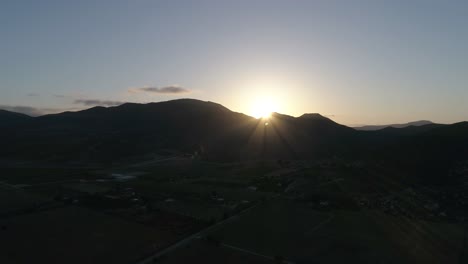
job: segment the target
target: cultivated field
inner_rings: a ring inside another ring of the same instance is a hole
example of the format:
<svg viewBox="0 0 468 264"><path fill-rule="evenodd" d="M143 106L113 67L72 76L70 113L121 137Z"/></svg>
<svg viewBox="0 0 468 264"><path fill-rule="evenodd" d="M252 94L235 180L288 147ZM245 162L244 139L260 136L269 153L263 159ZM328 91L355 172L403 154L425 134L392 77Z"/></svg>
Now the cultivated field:
<svg viewBox="0 0 468 264"><path fill-rule="evenodd" d="M237 264L241 263L246 264L274 264L276 261L263 257L254 255L227 247L220 245L216 245L208 244L207 242L199 240L173 252L173 253L163 257L154 263L172 264L191 263L218 264L220 263L231 264Z"/></svg>
<svg viewBox="0 0 468 264"><path fill-rule="evenodd" d="M32 260L37 263L132 263L170 244L178 239L170 230L163 230L134 222L127 221L121 218L111 216L79 207L71 206L9 218L0 219L2 230L0 230L0 263L10 264L31 263Z"/></svg>
<svg viewBox="0 0 468 264"><path fill-rule="evenodd" d="M461 226L453 224L431 223L390 216L374 211L359 211L341 210L317 211L304 204L288 201L274 200L257 209L245 215L236 222L226 226L216 232L214 236L223 243L258 253L271 256L280 255L297 263L456 263L462 250L463 231Z"/></svg>

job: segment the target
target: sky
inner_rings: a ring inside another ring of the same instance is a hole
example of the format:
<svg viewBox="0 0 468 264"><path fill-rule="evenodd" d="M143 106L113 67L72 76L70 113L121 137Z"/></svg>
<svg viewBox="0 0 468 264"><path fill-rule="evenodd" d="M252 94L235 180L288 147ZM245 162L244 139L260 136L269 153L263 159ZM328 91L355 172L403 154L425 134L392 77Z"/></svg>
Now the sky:
<svg viewBox="0 0 468 264"><path fill-rule="evenodd" d="M69 110L79 110L97 105L110 106L125 102L147 103L184 98L191 98L220 103L233 111L256 115L265 109L295 116L305 113L320 113L340 123L350 125L398 123L426 119L441 123L452 123L468 119L468 1L397 0L313 1L204 0L132 1L110 0L53 1L49 0L1 0L0 11L0 108L37 115Z"/></svg>

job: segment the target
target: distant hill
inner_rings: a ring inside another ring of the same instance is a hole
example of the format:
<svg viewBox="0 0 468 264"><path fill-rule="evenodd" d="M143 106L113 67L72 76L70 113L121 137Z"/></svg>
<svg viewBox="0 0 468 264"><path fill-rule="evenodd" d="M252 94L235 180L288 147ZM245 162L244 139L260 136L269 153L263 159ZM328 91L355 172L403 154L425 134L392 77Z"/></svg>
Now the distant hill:
<svg viewBox="0 0 468 264"><path fill-rule="evenodd" d="M307 114L297 117L274 113L267 119L258 119L232 111L219 104L189 99L181 99L172 101L144 104L129 103L114 107L96 107L76 112L68 112L37 117L32 117L0 110L0 147L0 159L85 163L104 163L119 164L123 161L147 159L168 152L195 156L202 159L217 161L233 161L267 159L312 160L328 158L339 158L345 160L366 160L375 164L385 164L392 168L401 168L409 172L411 176L441 181L458 162L468 161L468 123L461 123L450 125L441 125L423 122L401 128L388 127L384 129L369 131L360 131L337 123L319 114Z"/></svg>
<svg viewBox="0 0 468 264"><path fill-rule="evenodd" d="M192 152L209 147L216 142L236 128L245 126L254 119L239 113L235 113L218 104L187 99L166 102L145 104L126 103L117 107L96 107L76 112L67 112L37 117L17 128L5 129L1 138L4 148L0 151L0 155L28 158L75 160L103 160L110 161L117 160L127 157L150 154L166 148L176 149L185 152ZM237 133L230 143L234 143L243 133Z"/></svg>
<svg viewBox="0 0 468 264"><path fill-rule="evenodd" d="M0 109L0 127L14 125L16 125L20 123L25 122L31 119L32 117L29 116L24 114L13 112L8 111Z"/></svg>
<svg viewBox="0 0 468 264"><path fill-rule="evenodd" d="M115 107L96 107L81 111L60 113L33 118L26 124L1 131L2 148L0 156L49 159L98 160L117 160L127 157L154 153L161 149L174 149L188 153L201 153L205 158L231 160L258 158L287 158L310 157L333 151L337 142L356 132L352 129L338 124L318 114L309 114L296 118L287 115L273 114L269 120L261 120L239 113L233 112L219 104L189 99L183 99L157 103L141 104L128 103Z"/></svg>
<svg viewBox="0 0 468 264"><path fill-rule="evenodd" d="M280 158L308 158L315 157L332 156L337 153L341 153L343 145L341 143L350 139L355 133L353 129L339 124L319 114L305 114L297 118L282 114L274 113L269 119L262 121L269 124L266 126L258 126L255 133L251 136L251 141L256 143L262 145L263 157Z"/></svg>
<svg viewBox="0 0 468 264"><path fill-rule="evenodd" d="M10 119L26 119L31 118L31 117L25 114L13 112L5 110L0 109L0 120L5 121L3 120Z"/></svg>
<svg viewBox="0 0 468 264"><path fill-rule="evenodd" d="M451 170L460 164L468 162L468 122L462 122L451 125L447 125L436 127L427 131L403 137L392 144L380 148L378 152L375 152L375 157L379 159L394 165L394 166L409 172L425 181L431 181L435 183L456 183L452 177L455 177Z"/></svg>
<svg viewBox="0 0 468 264"><path fill-rule="evenodd" d="M369 125L357 127L353 127L354 129L359 130L366 131L370 131L379 130L391 127L392 128L404 128L412 126L422 126L435 124L433 122L425 120L420 120L422 121L416 121L403 124L399 124L381 125Z"/></svg>

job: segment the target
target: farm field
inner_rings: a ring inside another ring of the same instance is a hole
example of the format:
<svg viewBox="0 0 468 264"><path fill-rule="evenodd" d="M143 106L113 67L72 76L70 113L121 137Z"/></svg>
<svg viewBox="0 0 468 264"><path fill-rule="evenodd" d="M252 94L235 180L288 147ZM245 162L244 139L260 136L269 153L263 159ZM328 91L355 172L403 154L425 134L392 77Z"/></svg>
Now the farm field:
<svg viewBox="0 0 468 264"><path fill-rule="evenodd" d="M267 258L254 255L219 245L208 244L207 242L198 240L176 251L169 255L165 256L155 263L169 264L192 263L217 264L221 263L230 264L244 263L247 264L273 264L276 262Z"/></svg>
<svg viewBox="0 0 468 264"><path fill-rule="evenodd" d="M159 249L163 248L179 238L169 231L133 222L75 206L61 208L14 217L0 219L2 229L0 239L0 263L10 264L25 263L31 263L32 258L38 263L132 263Z"/></svg>
<svg viewBox="0 0 468 264"><path fill-rule="evenodd" d="M95 176L93 172L89 169L67 168L38 168L21 167L17 168L0 168L0 181L6 182L10 184L21 184L30 185L47 183L52 182L64 182L76 180L81 179L93 179Z"/></svg>
<svg viewBox="0 0 468 264"><path fill-rule="evenodd" d="M266 255L279 255L296 263L449 263L456 263L462 249L463 239L463 230L461 226L455 224L439 223L432 223L391 216L372 211L357 211L341 210L319 211L307 207L307 205L277 200L269 202L256 210L245 215L236 222L226 226L215 232L214 236L223 243Z"/></svg>
<svg viewBox="0 0 468 264"><path fill-rule="evenodd" d="M5 213L1 219L0 263L28 263L33 259L39 262L46 259L50 263L136 263L166 249L175 242L178 246L157 258L158 263L276 263L281 260L294 263L457 263L462 254L468 254L467 248L463 248L464 231L463 222L437 215L423 207L434 202L420 189L413 190L404 185L394 186L386 184L378 172L344 167L332 168L310 165L294 165L288 170L272 164L214 164L196 161L186 161L176 164L150 164L143 167L95 169L89 170L38 169L38 178L32 178L33 168L9 168L10 175L2 177L0 209Z"/></svg>
<svg viewBox="0 0 468 264"><path fill-rule="evenodd" d="M48 200L33 194L28 193L22 189L17 187L12 186L4 183L0 183L0 214L33 207Z"/></svg>

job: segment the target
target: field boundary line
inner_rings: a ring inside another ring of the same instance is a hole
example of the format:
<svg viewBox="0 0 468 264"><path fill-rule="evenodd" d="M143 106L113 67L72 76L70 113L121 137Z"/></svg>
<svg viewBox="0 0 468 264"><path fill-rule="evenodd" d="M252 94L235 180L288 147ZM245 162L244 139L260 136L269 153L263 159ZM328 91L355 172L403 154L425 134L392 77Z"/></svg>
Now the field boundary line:
<svg viewBox="0 0 468 264"><path fill-rule="evenodd" d="M260 257L274 261L275 259L274 257L265 255L252 251L234 246L228 244L222 243L221 245L228 248L239 251L245 253ZM285 260L284 263L293 264L295 263L287 260Z"/></svg>

